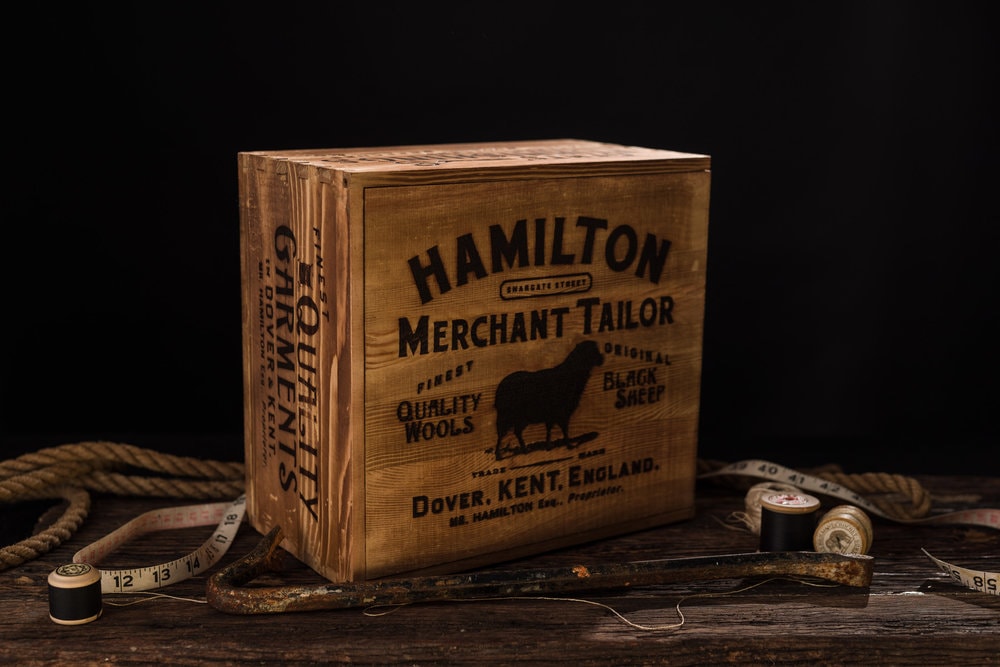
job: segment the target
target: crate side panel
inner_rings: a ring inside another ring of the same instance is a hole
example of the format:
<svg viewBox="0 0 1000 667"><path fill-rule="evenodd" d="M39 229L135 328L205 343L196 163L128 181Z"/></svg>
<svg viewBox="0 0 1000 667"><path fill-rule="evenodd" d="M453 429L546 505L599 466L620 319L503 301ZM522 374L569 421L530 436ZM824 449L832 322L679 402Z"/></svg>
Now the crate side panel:
<svg viewBox="0 0 1000 667"><path fill-rule="evenodd" d="M245 324L245 348L248 352L246 391L248 513L253 526L262 533L281 525L284 538L282 547L330 579L347 577L351 571L354 492L350 471L354 444L350 394L352 357L348 287L350 268L348 232L343 210L345 199L338 186L340 180L323 171L253 155L247 158L244 234L248 248L245 278L251 285L246 291L254 309Z"/></svg>

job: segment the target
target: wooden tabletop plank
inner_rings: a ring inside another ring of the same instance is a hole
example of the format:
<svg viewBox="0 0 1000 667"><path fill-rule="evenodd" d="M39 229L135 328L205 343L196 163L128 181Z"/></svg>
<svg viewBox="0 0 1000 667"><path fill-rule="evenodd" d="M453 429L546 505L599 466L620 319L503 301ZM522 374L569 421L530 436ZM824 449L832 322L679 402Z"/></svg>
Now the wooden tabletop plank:
<svg viewBox="0 0 1000 667"><path fill-rule="evenodd" d="M489 662L600 664L802 663L999 664L1000 656L1000 597L970 590L948 579L920 550L963 567L1000 571L1000 531L980 527L899 525L873 517L875 572L870 589L814 585L786 579L721 580L551 596L558 599L509 599L427 603L373 610L354 609L245 616L222 613L204 602L206 580L215 570L161 590L182 600L106 594L102 618L79 627L59 625L49 620L46 577L56 566L71 561L75 552L148 509L177 506L177 500L95 497L89 518L69 541L35 560L0 573L0 664L235 664L336 662L481 664ZM505 569L750 552L757 550L757 536L724 526L727 514L743 508L743 491L700 481L697 515L691 520L507 563ZM171 560L199 547L212 528L186 528L151 534L119 548L100 567L138 567ZM920 477L921 482L950 509L970 507L1000 508L1000 479L981 477ZM302 566L260 581L272 585L325 583L319 575ZM262 537L244 524L222 562L231 563L253 549Z"/></svg>

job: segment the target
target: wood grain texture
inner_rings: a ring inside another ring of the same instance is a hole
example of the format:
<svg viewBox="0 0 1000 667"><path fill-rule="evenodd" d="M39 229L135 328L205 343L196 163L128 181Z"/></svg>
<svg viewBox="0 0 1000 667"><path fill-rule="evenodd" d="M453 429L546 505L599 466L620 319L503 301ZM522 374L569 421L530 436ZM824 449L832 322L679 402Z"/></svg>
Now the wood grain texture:
<svg viewBox="0 0 1000 667"><path fill-rule="evenodd" d="M570 600L516 599L418 604L394 609L309 612L261 616L234 616L194 602L158 598L123 608L109 602L134 598L106 595L103 617L85 626L60 626L49 621L45 580L51 570L71 559L73 553L145 510L177 504L171 501L98 497L88 520L71 540L43 557L0 575L0 663L14 665L231 664L529 664L895 664L1000 665L1000 597L964 589L944 576L921 552L921 547L954 564L997 571L1000 531L960 526L914 527L874 520L875 573L870 589L811 586L792 581L726 580L597 592L579 598L611 606L633 623L649 626L676 625L678 603L684 615L683 627L654 631L628 626L605 608ZM720 521L743 506L742 491L703 481L697 487L697 513L690 520L505 563L504 568L596 563L754 551L757 537L723 527ZM111 554L104 567L147 565L174 558L198 546L210 529L187 529L150 535ZM1000 479L981 477L920 477L921 482L936 496L935 508L1000 507ZM307 568L300 567L258 582L269 585L322 583L323 579ZM245 524L222 562L229 563L256 546L261 536ZM205 600L205 576L163 589L168 594ZM825 509L838 502L821 497Z"/></svg>

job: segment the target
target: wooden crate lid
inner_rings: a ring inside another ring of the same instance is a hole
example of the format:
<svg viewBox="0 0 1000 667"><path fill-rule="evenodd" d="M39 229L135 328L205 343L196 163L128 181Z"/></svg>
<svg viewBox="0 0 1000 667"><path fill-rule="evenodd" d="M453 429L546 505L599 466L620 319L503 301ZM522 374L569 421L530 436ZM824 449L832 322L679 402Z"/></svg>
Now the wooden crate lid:
<svg viewBox="0 0 1000 667"><path fill-rule="evenodd" d="M241 155L355 173L367 172L465 168L491 168L560 165L582 165L598 163L641 163L683 171L709 169L711 159L706 155L574 139L554 139L479 143L461 143L357 148L248 151Z"/></svg>

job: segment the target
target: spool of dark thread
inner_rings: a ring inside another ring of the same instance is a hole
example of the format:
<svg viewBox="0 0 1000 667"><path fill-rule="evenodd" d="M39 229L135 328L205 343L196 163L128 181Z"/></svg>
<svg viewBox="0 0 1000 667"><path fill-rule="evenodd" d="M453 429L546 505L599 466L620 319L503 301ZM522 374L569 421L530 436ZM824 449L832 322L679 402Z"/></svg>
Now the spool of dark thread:
<svg viewBox="0 0 1000 667"><path fill-rule="evenodd" d="M86 563L70 563L59 567L48 576L49 602L49 614L52 621L63 625L76 625L88 623L98 618L102 612L101 574L97 569Z"/></svg>
<svg viewBox="0 0 1000 667"><path fill-rule="evenodd" d="M765 495L761 499L760 551L769 552L792 551L809 551L813 549L813 537L816 526L817 511L820 506L819 499L806 494L781 492Z"/></svg>

